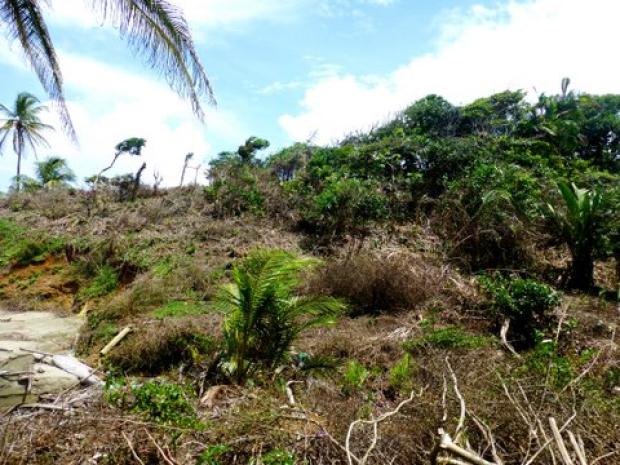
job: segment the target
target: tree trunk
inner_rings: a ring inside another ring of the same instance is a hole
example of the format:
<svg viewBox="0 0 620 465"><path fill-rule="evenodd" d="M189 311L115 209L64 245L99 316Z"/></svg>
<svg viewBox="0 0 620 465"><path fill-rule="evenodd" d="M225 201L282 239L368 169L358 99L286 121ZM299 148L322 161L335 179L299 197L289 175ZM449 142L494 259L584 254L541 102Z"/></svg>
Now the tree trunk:
<svg viewBox="0 0 620 465"><path fill-rule="evenodd" d="M590 290L594 285L594 261L590 252L587 251L573 256L571 265L569 282L568 283L569 287L581 290Z"/></svg>
<svg viewBox="0 0 620 465"><path fill-rule="evenodd" d="M21 151L20 149L17 153L17 164L16 185L16 191L20 193L21 185Z"/></svg>
<svg viewBox="0 0 620 465"><path fill-rule="evenodd" d="M134 182L131 194L131 201L134 201L136 198L138 190L140 186L141 178L142 174L146 167L146 163L143 163L142 165L136 174L134 180Z"/></svg>

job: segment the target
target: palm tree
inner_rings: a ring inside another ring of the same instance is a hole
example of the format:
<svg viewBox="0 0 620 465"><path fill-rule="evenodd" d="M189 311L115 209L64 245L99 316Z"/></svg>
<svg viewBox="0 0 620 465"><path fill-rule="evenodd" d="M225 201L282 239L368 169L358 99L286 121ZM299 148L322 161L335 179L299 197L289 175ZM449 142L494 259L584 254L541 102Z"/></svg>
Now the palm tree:
<svg viewBox="0 0 620 465"><path fill-rule="evenodd" d="M585 290L592 288L594 284L594 256L601 239L603 232L602 224L606 213L606 203L600 191L581 189L574 184L569 184L562 182L557 185L564 203L562 208L556 208L549 204L546 207L547 216L551 221L560 239L568 245L572 259L569 275L568 285L573 288Z"/></svg>
<svg viewBox="0 0 620 465"><path fill-rule="evenodd" d="M25 149L28 145L36 154L36 145L50 146L41 133L45 130L53 129L50 125L44 124L39 117L41 111L46 110L45 106L39 104L39 100L34 96L26 92L18 94L12 110L0 103L0 113L5 115L4 119L0 120L0 151L3 149L4 145L12 134L12 141L13 149L17 156L16 191L20 189L21 164Z"/></svg>
<svg viewBox="0 0 620 465"><path fill-rule="evenodd" d="M66 160L60 157L52 156L43 161L37 163L36 170L36 175L40 184L43 186L50 186L65 185L76 180L76 176L75 175L68 165Z"/></svg>
<svg viewBox="0 0 620 465"><path fill-rule="evenodd" d="M305 258L296 258L284 251L260 250L251 254L232 270L233 283L222 287L215 299L214 307L227 315L224 324L224 354L226 371L238 382L243 382L252 371L261 365L271 367L285 359L289 352L291 345L301 332L313 326L329 324L333 322L335 317L346 308L340 300L329 297L300 297L295 295L295 290L299 284L299 275L301 271L316 264L316 260Z"/></svg>
<svg viewBox="0 0 620 465"><path fill-rule="evenodd" d="M201 98L205 96L213 103L213 94L210 84L198 55L187 23L180 9L166 0L92 0L92 5L102 18L116 27L128 42L133 51L144 56L150 66L165 75L170 86L181 96L190 100L194 113L201 119L204 115L201 105ZM21 47L27 60L36 73L42 85L50 97L57 104L64 130L75 140L75 132L66 104L63 85L63 79L54 46L44 19L43 8L53 2L49 0L0 0L0 21L4 23L10 38L17 41Z"/></svg>

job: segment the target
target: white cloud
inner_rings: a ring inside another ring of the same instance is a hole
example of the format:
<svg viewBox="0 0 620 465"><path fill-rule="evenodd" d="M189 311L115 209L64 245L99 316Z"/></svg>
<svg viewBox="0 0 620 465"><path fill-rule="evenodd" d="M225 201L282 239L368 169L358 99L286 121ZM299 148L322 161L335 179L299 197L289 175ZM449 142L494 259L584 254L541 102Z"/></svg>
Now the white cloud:
<svg viewBox="0 0 620 465"><path fill-rule="evenodd" d="M617 77L620 72L620 63L614 58L617 54L617 19L620 15L620 3L616 0L591 0L585 4L580 0L535 0L531 1L511 1L493 8L476 6L466 11L446 12L439 32L436 51L412 59L409 63L384 76L356 76L348 74L329 75L320 78L306 92L301 104L303 111L297 115L285 114L278 121L293 140L302 140L316 132L317 142L329 143L354 130L365 129L395 113L413 101L430 93L438 93L454 103L466 103L476 98L507 89L522 89L532 92L557 92L562 78L568 75L577 89L593 93L620 92L620 84Z"/></svg>
<svg viewBox="0 0 620 465"><path fill-rule="evenodd" d="M248 133L231 113L212 108L206 108L205 124L200 123L191 112L189 105L178 97L163 83L151 78L130 73L119 68L78 55L61 52L59 54L67 92L75 97L67 103L79 138L79 147L71 143L60 130L48 134L47 138L52 148L38 150L39 159L48 155L58 155L66 158L81 179L97 172L111 162L116 143L129 137L143 137L148 141L142 157L121 157L110 175L135 171L142 162L146 162L145 182L152 182L152 171L158 171L164 176L164 185L176 185L179 180L182 163L186 152L195 152L198 160L213 155L210 140L215 139L234 145ZM33 173L35 159L30 153L23 170L25 174ZM56 113L51 110L46 117L54 127L61 128ZM2 180L5 188L9 176L3 175Z"/></svg>

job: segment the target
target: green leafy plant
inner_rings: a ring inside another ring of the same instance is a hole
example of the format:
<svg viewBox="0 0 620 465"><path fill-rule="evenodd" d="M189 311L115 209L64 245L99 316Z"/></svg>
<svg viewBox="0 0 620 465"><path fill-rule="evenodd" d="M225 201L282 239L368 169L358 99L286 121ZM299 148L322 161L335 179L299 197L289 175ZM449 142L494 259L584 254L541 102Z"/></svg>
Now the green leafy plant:
<svg viewBox="0 0 620 465"><path fill-rule="evenodd" d="M552 310L560 303L560 296L552 287L532 279L520 279L481 277L481 284L493 299L493 309L501 319L509 318L511 322L510 329L510 336L519 348L525 348L530 347L535 344L539 332L548 329L553 319Z"/></svg>
<svg viewBox="0 0 620 465"><path fill-rule="evenodd" d="M349 393L361 389L370 376L370 371L366 367L356 360L350 360L345 367L343 374L343 387L345 392Z"/></svg>
<svg viewBox="0 0 620 465"><path fill-rule="evenodd" d="M132 408L133 411L144 413L149 419L164 424L191 427L198 427L200 424L197 418L196 412L189 399L189 393L188 389L177 384L166 382L151 381L143 384L136 387L132 387L131 392L135 399Z"/></svg>
<svg viewBox="0 0 620 465"><path fill-rule="evenodd" d="M412 387L412 379L415 369L415 364L410 354L406 353L390 370L390 386L397 390L410 390Z"/></svg>
<svg viewBox="0 0 620 465"><path fill-rule="evenodd" d="M224 444L209 445L201 454L198 458L196 465L221 465L220 457L230 451L232 450L228 445Z"/></svg>
<svg viewBox="0 0 620 465"><path fill-rule="evenodd" d="M561 182L557 185L563 201L562 208L557 208L547 203L545 214L550 220L559 239L568 245L571 253L572 261L570 266L568 283L569 287L585 290L592 288L594 284L594 262L595 254L600 246L602 237L605 231L603 227L606 210L606 203L601 192L595 190L581 189L574 185Z"/></svg>
<svg viewBox="0 0 620 465"><path fill-rule="evenodd" d="M527 373L529 371L533 371L545 375L548 383L553 387L558 388L562 388L575 377L575 371L576 365L568 358L560 354L558 348L558 344L554 341L550 339L544 339L537 342L532 351L528 353L525 358L524 365L517 372Z"/></svg>
<svg viewBox="0 0 620 465"><path fill-rule="evenodd" d="M340 301L330 297L302 297L295 295L295 290L299 284L299 272L317 264L316 260L305 258L297 258L288 253L277 250L257 250L235 266L232 272L232 283L221 288L215 299L214 307L226 315L224 326L224 370L238 382L243 382L258 366L272 367L287 357L291 344L304 330L314 326L331 324L346 307Z"/></svg>
<svg viewBox="0 0 620 465"><path fill-rule="evenodd" d="M108 265L105 265L100 267L90 285L82 291L80 293L81 297L86 298L96 298L104 296L115 290L119 284L119 274L114 268Z"/></svg>

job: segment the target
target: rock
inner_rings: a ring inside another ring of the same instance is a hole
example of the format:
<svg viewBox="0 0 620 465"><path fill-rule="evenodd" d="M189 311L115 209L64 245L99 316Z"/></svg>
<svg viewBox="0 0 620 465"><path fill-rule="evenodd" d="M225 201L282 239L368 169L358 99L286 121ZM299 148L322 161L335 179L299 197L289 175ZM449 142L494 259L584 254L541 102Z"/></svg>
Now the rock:
<svg viewBox="0 0 620 465"><path fill-rule="evenodd" d="M620 395L620 386L617 386L612 389L612 394L616 395Z"/></svg>
<svg viewBox="0 0 620 465"><path fill-rule="evenodd" d="M29 403L38 401L40 395L47 394L55 395L77 385L92 372L89 368L70 355L52 355L67 353L71 350L83 321L81 318L71 317L63 318L48 312L8 312L0 310L0 408L5 408L25 402ZM96 377L86 381L101 383Z"/></svg>

